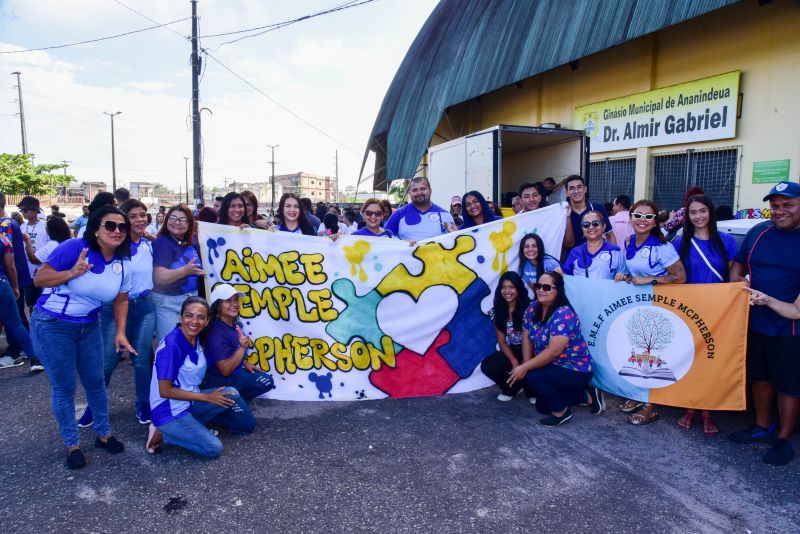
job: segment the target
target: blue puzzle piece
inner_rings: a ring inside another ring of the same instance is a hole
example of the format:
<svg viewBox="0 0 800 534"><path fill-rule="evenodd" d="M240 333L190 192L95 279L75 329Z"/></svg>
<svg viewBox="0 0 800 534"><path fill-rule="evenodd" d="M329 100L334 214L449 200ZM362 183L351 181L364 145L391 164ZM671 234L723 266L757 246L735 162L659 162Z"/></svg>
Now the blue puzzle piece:
<svg viewBox="0 0 800 534"><path fill-rule="evenodd" d="M381 347L381 339L385 334L379 327L377 317L377 306L383 297L374 289L362 296L357 295L353 283L349 279L343 278L334 281L331 287L333 293L346 304L345 309L341 311L336 319L329 322L326 328L326 332L337 341L347 345L356 337L360 338L376 347ZM403 347L394 342L395 355L399 352Z"/></svg>
<svg viewBox="0 0 800 534"><path fill-rule="evenodd" d="M482 279L476 278L460 296L456 313L445 328L450 332L450 341L439 349L439 353L447 362L456 374L463 379L468 378L483 359L496 350L496 339L494 326L489 316L481 312L481 301L492 292Z"/></svg>

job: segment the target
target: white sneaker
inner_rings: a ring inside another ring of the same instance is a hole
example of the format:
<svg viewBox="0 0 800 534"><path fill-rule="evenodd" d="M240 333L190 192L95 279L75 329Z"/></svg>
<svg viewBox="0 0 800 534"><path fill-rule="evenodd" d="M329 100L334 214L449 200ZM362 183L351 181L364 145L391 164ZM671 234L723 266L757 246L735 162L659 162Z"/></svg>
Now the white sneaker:
<svg viewBox="0 0 800 534"><path fill-rule="evenodd" d="M0 368L8 368L17 367L23 365L24 361L22 357L13 358L10 356L4 356L0 358Z"/></svg>
<svg viewBox="0 0 800 534"><path fill-rule="evenodd" d="M529 397L528 401L530 404L535 405L537 399L534 397Z"/></svg>
<svg viewBox="0 0 800 534"><path fill-rule="evenodd" d="M513 400L513 396L506 395L502 393L501 393L497 396L497 400L503 402L507 402Z"/></svg>

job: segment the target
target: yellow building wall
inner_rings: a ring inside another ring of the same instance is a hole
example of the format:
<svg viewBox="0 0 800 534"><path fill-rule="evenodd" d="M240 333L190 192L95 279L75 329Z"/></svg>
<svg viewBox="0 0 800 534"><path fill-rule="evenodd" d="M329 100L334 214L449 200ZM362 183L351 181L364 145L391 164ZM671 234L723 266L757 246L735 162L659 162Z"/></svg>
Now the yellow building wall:
<svg viewBox="0 0 800 534"><path fill-rule="evenodd" d="M680 145L670 145L592 154L592 159L637 155L635 197L651 196L650 155L693 149L740 147L737 186L734 196L735 209L762 207L762 198L773 184L752 184L753 162L790 159L790 179L797 182L800 171L800 1L778 0L761 8L756 1L741 2L614 48L580 59L575 66L566 65L450 108L441 121L431 141L432 145L498 124L531 125L559 123L566 128L581 128L573 122L576 107L737 70L741 70L740 91L743 97L735 138Z"/></svg>

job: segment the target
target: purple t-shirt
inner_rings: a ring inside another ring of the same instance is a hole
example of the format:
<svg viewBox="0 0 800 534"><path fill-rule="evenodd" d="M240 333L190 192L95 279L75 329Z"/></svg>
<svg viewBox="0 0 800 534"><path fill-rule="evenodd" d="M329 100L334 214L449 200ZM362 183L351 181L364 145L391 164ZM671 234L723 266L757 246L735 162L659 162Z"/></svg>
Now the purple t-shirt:
<svg viewBox="0 0 800 534"><path fill-rule="evenodd" d="M725 258L721 256L711 240L702 240L695 237L693 240L703 253L710 264L720 276L724 276L724 265L734 259L736 255L736 241L730 234L720 233L725 251ZM689 248L688 258L681 258L687 271L687 278L686 283L694 284L707 283L718 283L723 282L708 266L691 242ZM673 242L674 248L680 252L682 245L682 236L677 236Z"/></svg>
<svg viewBox="0 0 800 534"><path fill-rule="evenodd" d="M229 326L221 320L215 320L212 324L208 333L205 344L204 351L208 364L208 368L207 373L218 376L222 376L216 366L217 362L227 359L240 348L239 337L234 326ZM238 367L232 372L230 376L237 374L243 367L244 358Z"/></svg>
<svg viewBox="0 0 800 534"><path fill-rule="evenodd" d="M575 371L587 373L592 371L592 359L585 341L582 336L580 322L576 313L572 308L565 306L556 309L546 323L532 323L533 315L539 304L535 301L524 314L523 327L527 331L534 348L534 355L540 354L549 344L551 336L568 336L568 343L563 353L554 359L551 364Z"/></svg>
<svg viewBox="0 0 800 534"><path fill-rule="evenodd" d="M187 391L196 392L200 391L200 385L205 375L207 363L202 348L198 342L193 347L185 337L178 326L164 338L156 349L150 387L150 404L153 424L158 427L162 426L183 416L190 412L193 401L163 398L160 394L158 380L171 380L173 387Z"/></svg>
<svg viewBox="0 0 800 534"><path fill-rule="evenodd" d="M195 258L200 265L200 259L195 246L182 246L171 236L163 235L156 238L153 243L153 261L154 267L160 266L172 270L191 263ZM154 284L153 291L166 295L177 295L193 293L197 290L198 276L190 275L169 284Z"/></svg>
<svg viewBox="0 0 800 534"><path fill-rule="evenodd" d="M395 233L388 229L382 229L381 233L376 234L371 232L366 226L356 231L350 235L368 236L377 237L387 237L392 238L396 237Z"/></svg>

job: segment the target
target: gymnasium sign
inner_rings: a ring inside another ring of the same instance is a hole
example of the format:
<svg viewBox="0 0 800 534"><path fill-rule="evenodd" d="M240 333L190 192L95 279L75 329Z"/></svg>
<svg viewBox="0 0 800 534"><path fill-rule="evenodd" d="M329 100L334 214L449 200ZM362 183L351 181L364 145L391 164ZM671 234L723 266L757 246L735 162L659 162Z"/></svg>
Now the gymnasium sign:
<svg viewBox="0 0 800 534"><path fill-rule="evenodd" d="M575 127L583 129L591 139L591 149L592 153L634 148L678 144L735 137L740 71L735 71L703 79L575 108Z"/></svg>

